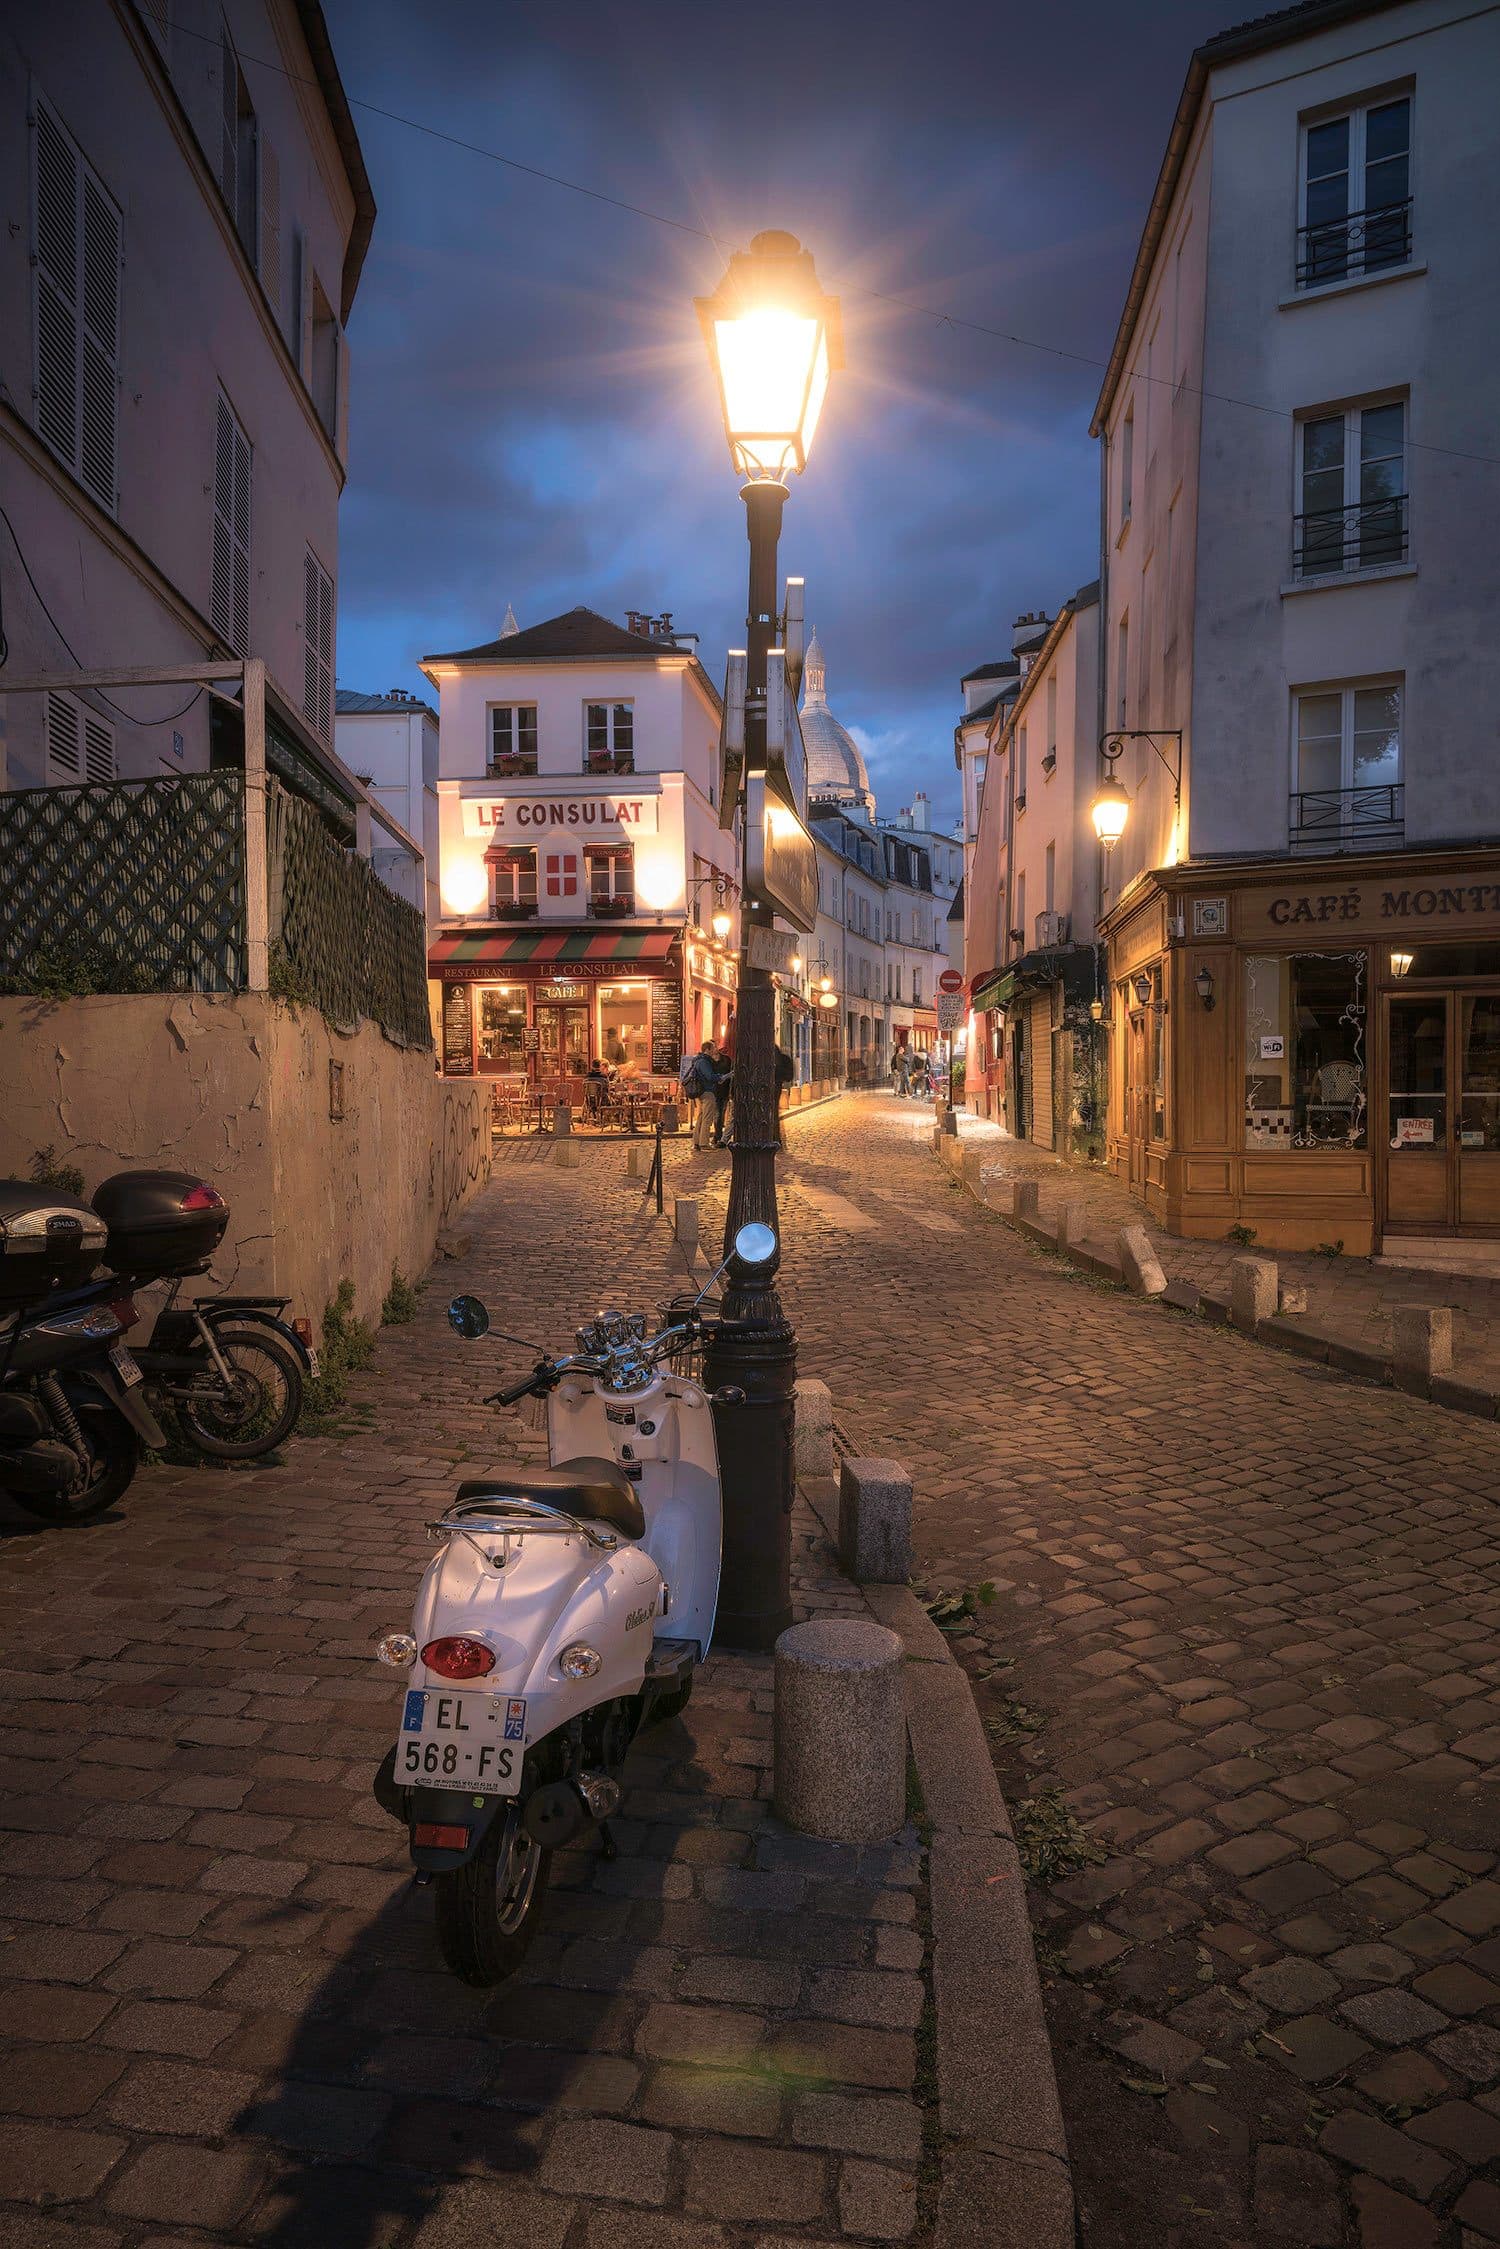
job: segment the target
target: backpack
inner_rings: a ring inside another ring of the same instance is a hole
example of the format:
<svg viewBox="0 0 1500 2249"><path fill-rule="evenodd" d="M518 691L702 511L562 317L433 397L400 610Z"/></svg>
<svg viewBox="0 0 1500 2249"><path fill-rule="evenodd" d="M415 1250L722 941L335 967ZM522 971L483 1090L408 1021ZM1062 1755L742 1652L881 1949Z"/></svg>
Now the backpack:
<svg viewBox="0 0 1500 2249"><path fill-rule="evenodd" d="M700 1054L688 1054L683 1057L679 1070L679 1083L683 1092L691 1097L698 1095L704 1088L702 1068L703 1058Z"/></svg>

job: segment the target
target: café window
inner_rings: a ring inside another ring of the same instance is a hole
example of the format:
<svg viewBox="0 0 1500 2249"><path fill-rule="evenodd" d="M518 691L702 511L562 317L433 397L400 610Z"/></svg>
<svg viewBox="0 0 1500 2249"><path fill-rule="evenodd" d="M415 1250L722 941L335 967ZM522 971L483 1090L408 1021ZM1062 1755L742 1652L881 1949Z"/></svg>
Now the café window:
<svg viewBox="0 0 1500 2249"><path fill-rule="evenodd" d="M537 876L535 849L502 847L488 854L491 877L491 910L493 918L535 917L537 910Z"/></svg>
<svg viewBox="0 0 1500 2249"><path fill-rule="evenodd" d="M589 703L585 707L586 765L590 773L630 773L634 771L633 704L629 702Z"/></svg>
<svg viewBox="0 0 1500 2249"><path fill-rule="evenodd" d="M1365 953L1248 956L1245 964L1244 1143L1247 1149L1364 1147L1367 1135Z"/></svg>
<svg viewBox="0 0 1500 2249"><path fill-rule="evenodd" d="M643 981L600 987L599 997L600 1058L608 1068L626 1077L649 1074L651 1061L650 986Z"/></svg>
<svg viewBox="0 0 1500 2249"><path fill-rule="evenodd" d="M481 1065L490 1069L520 1073L525 1069L525 1035L527 1023L525 986L481 986L478 993L479 1011L478 1048Z"/></svg>
<svg viewBox="0 0 1500 2249"><path fill-rule="evenodd" d="M1150 1087L1152 1138L1158 1141L1166 1140L1166 1010L1164 1002L1162 968L1157 964L1151 969L1152 995L1150 1016L1151 1068Z"/></svg>
<svg viewBox="0 0 1500 2249"><path fill-rule="evenodd" d="M536 706L492 706L490 712L490 756L489 773L491 777L532 777L538 772L537 711Z"/></svg>
<svg viewBox="0 0 1500 2249"><path fill-rule="evenodd" d="M627 917L635 911L633 852L629 847L596 847L585 851L591 913L600 918Z"/></svg>

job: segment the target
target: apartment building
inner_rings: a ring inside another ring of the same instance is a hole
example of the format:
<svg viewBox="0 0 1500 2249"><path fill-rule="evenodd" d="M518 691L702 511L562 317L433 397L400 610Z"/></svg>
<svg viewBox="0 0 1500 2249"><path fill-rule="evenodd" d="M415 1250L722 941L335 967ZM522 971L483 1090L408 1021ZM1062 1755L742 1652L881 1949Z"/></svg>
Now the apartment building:
<svg viewBox="0 0 1500 2249"><path fill-rule="evenodd" d="M257 656L268 664L267 762L352 839L361 795L332 752L339 497L345 480L349 359L345 335L376 210L321 9L313 0L173 0L170 6L79 0L68 8L9 8L0 26L0 390L0 584L12 677ZM204 690L123 688L0 695L0 778L11 788L160 777L237 761L238 715Z"/></svg>
<svg viewBox="0 0 1500 2249"><path fill-rule="evenodd" d="M1500 12L1438 0L1313 0L1212 39L1192 56L1095 414L1104 452L1099 714L1105 765L1130 800L1123 835L1103 866L1100 926L1109 949L1110 1161L1170 1228L1212 1238L1241 1223L1268 1244L1369 1249L1500 1231L1500 774L1494 754L1500 572L1487 499L1496 482L1494 244L1473 198L1493 146L1493 90L1500 81Z"/></svg>
<svg viewBox="0 0 1500 2249"><path fill-rule="evenodd" d="M439 718L431 705L399 688L383 694L338 688L335 694L335 730L338 755L368 792L371 826L370 857L377 873L425 914L430 940L440 923L438 775L439 759Z"/></svg>

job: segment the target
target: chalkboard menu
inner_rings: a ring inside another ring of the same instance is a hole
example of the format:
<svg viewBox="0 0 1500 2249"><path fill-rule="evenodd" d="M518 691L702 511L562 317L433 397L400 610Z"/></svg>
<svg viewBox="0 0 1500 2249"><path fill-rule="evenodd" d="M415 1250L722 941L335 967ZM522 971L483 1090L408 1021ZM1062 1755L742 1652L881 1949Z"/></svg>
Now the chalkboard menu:
<svg viewBox="0 0 1500 2249"><path fill-rule="evenodd" d="M446 1075L467 1075L473 1072L472 990L468 983L449 983L444 988L443 1015L443 1068Z"/></svg>
<svg viewBox="0 0 1500 2249"><path fill-rule="evenodd" d="M682 1055L683 1019L682 989L677 981L658 980L651 983L651 1070L653 1075L675 1077Z"/></svg>

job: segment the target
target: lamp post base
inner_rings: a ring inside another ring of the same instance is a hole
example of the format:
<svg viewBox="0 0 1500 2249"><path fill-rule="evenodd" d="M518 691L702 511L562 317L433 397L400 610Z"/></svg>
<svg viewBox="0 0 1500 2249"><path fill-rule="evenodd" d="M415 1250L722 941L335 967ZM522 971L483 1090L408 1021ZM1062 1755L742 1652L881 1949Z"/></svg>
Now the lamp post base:
<svg viewBox="0 0 1500 2249"><path fill-rule="evenodd" d="M784 1319L768 1324L723 1322L705 1356L705 1385L711 1394L726 1386L743 1393L743 1400L716 1402L713 1408L724 1504L721 1593L714 1634L715 1644L744 1651L767 1651L793 1620L790 1587L790 1513L795 1495L795 1337Z"/></svg>

